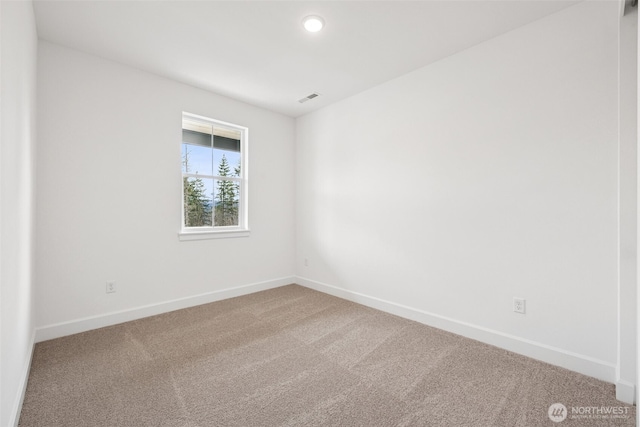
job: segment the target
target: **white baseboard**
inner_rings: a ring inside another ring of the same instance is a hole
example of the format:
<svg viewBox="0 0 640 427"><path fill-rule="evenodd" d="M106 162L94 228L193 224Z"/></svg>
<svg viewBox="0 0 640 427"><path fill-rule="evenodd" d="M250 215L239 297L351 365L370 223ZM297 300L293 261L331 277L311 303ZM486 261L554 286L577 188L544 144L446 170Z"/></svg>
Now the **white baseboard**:
<svg viewBox="0 0 640 427"><path fill-rule="evenodd" d="M516 353L608 382L614 383L616 379L616 372L615 365L607 362L537 342L457 320L352 291L297 276L295 283L325 293L399 316L405 318L495 346ZM627 396L629 391L625 389L623 393Z"/></svg>
<svg viewBox="0 0 640 427"><path fill-rule="evenodd" d="M293 283L396 315L514 352L535 359L616 384L616 397L627 404L635 400L635 385L621 380L616 381L616 370L614 364L530 340L460 321L421 310L301 277L291 276L202 294L116 312L69 321L37 328L35 332L34 343L100 328L159 314L279 287ZM24 396L30 362L25 375L23 392L17 405L16 424Z"/></svg>
<svg viewBox="0 0 640 427"><path fill-rule="evenodd" d="M37 328L35 340L39 342L74 334L130 321L159 314L231 298L287 285L295 282L295 277L292 276L225 289L173 300L95 316L78 319Z"/></svg>
<svg viewBox="0 0 640 427"><path fill-rule="evenodd" d="M18 427L19 421L24 400L30 372L35 345L35 340L36 334L34 330L31 336L30 343L30 348L31 350L28 358L22 370L21 380L19 389L19 393L16 397L16 399L12 409L11 417L8 426Z"/></svg>
<svg viewBox="0 0 640 427"><path fill-rule="evenodd" d="M624 380L619 379L615 382L616 392L616 399L628 404L635 404L635 386L634 384Z"/></svg>

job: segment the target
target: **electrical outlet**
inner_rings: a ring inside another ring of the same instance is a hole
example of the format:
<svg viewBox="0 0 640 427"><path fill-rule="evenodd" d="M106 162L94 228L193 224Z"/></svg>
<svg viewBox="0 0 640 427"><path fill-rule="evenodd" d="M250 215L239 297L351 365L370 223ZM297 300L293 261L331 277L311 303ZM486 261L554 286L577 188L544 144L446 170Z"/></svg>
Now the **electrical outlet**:
<svg viewBox="0 0 640 427"><path fill-rule="evenodd" d="M106 284L106 293L115 293L116 291L116 285L115 281L107 281Z"/></svg>
<svg viewBox="0 0 640 427"><path fill-rule="evenodd" d="M307 267L308 267L309 263L308 265L308 258L304 258L304 266Z"/></svg>
<svg viewBox="0 0 640 427"><path fill-rule="evenodd" d="M526 300L522 298L518 298L514 297L513 300L513 311L517 313L525 314L526 310Z"/></svg>

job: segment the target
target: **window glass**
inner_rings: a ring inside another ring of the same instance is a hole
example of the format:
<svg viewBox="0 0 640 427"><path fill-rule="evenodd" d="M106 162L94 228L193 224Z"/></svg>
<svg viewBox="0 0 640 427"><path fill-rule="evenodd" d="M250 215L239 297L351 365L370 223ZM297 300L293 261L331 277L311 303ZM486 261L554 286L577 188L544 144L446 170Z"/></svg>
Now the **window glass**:
<svg viewBox="0 0 640 427"><path fill-rule="evenodd" d="M244 150L246 146L246 128L183 112L181 153L182 159L183 198L183 230L209 228L213 230L222 227L226 230L232 228L247 229L246 184L246 171L241 170L246 163Z"/></svg>

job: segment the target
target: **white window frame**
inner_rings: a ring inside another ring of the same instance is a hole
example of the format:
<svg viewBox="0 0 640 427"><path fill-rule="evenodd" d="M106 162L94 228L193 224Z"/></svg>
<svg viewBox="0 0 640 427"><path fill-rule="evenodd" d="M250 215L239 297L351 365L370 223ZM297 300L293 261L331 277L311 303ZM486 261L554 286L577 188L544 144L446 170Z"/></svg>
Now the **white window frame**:
<svg viewBox="0 0 640 427"><path fill-rule="evenodd" d="M234 124L198 115L186 112L182 112L182 119L186 119L193 121L200 122L206 125L211 125L219 129L225 129L240 132L240 177L223 177L216 175L208 175L181 172L181 223L178 235L180 241L184 241L210 239L244 237L249 237L250 231L248 221L248 128ZM212 218L212 225L199 227L185 227L184 208L184 190L183 181L184 177L191 177L210 178L216 180L228 180L239 182L240 186L240 191L238 211L238 226L213 226L214 221ZM182 145L182 132L181 137L180 148ZM182 120L181 121L181 131L182 129Z"/></svg>

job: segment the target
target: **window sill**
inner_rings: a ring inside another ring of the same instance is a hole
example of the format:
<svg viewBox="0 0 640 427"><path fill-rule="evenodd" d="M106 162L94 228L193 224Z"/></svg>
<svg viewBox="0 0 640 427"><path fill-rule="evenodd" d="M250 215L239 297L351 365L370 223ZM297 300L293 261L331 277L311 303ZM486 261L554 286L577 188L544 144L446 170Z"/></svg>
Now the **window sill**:
<svg viewBox="0 0 640 427"><path fill-rule="evenodd" d="M180 241L204 240L213 239L228 238L249 237L250 233L250 229L217 230L205 229L207 230L199 229L200 230L179 231L178 236Z"/></svg>

